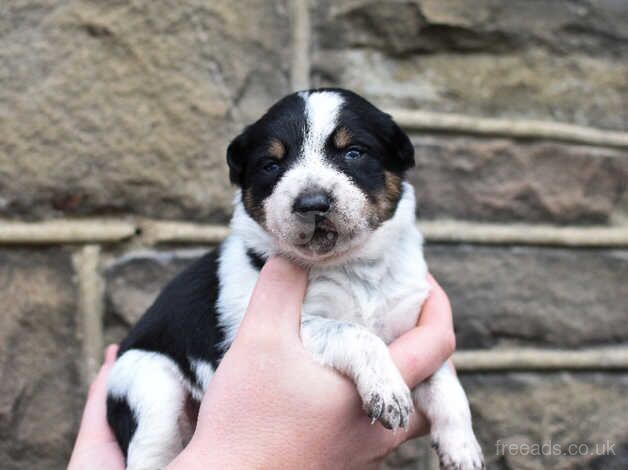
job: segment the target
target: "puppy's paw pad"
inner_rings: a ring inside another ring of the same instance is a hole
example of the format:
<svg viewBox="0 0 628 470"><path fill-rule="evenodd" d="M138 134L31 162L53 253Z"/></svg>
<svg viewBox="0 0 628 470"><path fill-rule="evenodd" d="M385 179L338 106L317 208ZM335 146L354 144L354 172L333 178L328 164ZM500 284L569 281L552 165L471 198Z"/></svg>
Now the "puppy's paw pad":
<svg viewBox="0 0 628 470"><path fill-rule="evenodd" d="M364 400L364 408L367 414L373 421L379 420L384 427L391 430L401 427L405 428L408 424L409 420L409 416L413 410L413 406L409 389L404 383L393 385L389 383L381 383L375 390L368 393Z"/></svg>
<svg viewBox="0 0 628 470"><path fill-rule="evenodd" d="M367 402L364 403L364 408L368 416L374 421L380 418L384 409L384 401L382 397L379 393L375 392L371 393L370 397Z"/></svg>

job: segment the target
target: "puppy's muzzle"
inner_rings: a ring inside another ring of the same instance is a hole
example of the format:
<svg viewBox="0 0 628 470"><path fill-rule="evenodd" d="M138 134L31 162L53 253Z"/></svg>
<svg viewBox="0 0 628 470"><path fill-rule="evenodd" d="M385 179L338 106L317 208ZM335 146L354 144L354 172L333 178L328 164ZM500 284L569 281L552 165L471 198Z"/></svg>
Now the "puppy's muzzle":
<svg viewBox="0 0 628 470"><path fill-rule="evenodd" d="M326 192L321 190L305 192L296 197L293 206L293 211L298 217L301 227L297 244L308 247L311 251L322 254L331 251L336 244L338 238L338 234L333 224L327 217L332 207L332 197Z"/></svg>

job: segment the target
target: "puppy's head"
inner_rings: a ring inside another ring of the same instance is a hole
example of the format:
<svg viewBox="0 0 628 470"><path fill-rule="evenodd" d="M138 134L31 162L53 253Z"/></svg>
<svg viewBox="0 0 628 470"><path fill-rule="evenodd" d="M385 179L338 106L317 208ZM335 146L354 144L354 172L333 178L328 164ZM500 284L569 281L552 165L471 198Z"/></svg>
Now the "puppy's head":
<svg viewBox="0 0 628 470"><path fill-rule="evenodd" d="M292 94L279 101L259 120L245 129L228 147L227 155L231 181L242 188L242 202L248 214L277 240L282 250L305 261L314 262L342 255L365 241L369 234L393 215L401 195L401 185L404 172L414 164L414 151L408 137L390 117L356 94L341 89L319 89Z"/></svg>

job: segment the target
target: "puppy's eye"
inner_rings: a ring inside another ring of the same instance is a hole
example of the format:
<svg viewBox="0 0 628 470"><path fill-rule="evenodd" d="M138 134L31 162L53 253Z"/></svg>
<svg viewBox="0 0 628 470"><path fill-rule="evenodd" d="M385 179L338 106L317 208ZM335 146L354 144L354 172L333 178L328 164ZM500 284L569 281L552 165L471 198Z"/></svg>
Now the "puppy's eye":
<svg viewBox="0 0 628 470"><path fill-rule="evenodd" d="M263 168L265 172L270 173L275 173L280 170L280 165L275 161L268 161L268 162L264 164Z"/></svg>
<svg viewBox="0 0 628 470"><path fill-rule="evenodd" d="M363 154L360 150L356 149L349 149L345 154L344 156L345 160L356 160L361 158Z"/></svg>

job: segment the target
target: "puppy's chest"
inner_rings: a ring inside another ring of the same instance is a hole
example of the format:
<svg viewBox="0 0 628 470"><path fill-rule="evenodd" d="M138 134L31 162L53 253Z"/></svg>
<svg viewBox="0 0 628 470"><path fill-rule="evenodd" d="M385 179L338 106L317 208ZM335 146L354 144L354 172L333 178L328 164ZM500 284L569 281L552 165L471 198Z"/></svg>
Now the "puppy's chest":
<svg viewBox="0 0 628 470"><path fill-rule="evenodd" d="M422 263L416 262L416 268L396 269L392 266L383 263L375 264L361 264L345 266L339 268L313 269L310 273L309 283L303 311L304 315L311 314L362 325L388 343L415 325L419 315L421 305L427 295L427 286L424 281L425 273L420 271Z"/></svg>

